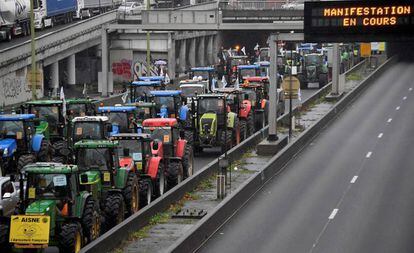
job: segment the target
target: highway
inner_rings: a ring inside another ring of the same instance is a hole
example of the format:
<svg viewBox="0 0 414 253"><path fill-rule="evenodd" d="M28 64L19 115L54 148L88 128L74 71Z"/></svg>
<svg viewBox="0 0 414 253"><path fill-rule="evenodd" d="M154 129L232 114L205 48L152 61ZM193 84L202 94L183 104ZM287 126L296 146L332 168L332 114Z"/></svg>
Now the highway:
<svg viewBox="0 0 414 253"><path fill-rule="evenodd" d="M414 252L412 237L414 233L414 200L412 196L414 189L414 167L412 147L414 140L414 115L411 110L414 106L414 84L413 80L414 64L400 63L395 65L358 98L358 100L327 128L277 175L273 178L220 229L203 245L199 252L287 252L291 253L314 252L334 253L367 252Z"/></svg>

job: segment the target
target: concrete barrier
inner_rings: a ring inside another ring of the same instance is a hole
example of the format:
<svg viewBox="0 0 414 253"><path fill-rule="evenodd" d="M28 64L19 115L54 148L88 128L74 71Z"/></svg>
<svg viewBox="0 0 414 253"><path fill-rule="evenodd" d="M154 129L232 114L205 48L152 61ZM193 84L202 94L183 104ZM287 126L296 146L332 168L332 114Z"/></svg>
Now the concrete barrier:
<svg viewBox="0 0 414 253"><path fill-rule="evenodd" d="M391 58L380 67L363 80L358 86L344 96L324 117L319 120L312 126L306 130L294 141L289 144L278 154L271 159L264 167L261 172L257 173L243 184L235 191L221 202L215 209L203 218L191 229L168 249L167 252L192 252L197 249L235 213L239 209L259 190L264 186L264 184L276 174L283 170L290 159L296 155L313 139L320 133L321 129L325 127L329 124L365 89L377 78L391 66L397 59Z"/></svg>

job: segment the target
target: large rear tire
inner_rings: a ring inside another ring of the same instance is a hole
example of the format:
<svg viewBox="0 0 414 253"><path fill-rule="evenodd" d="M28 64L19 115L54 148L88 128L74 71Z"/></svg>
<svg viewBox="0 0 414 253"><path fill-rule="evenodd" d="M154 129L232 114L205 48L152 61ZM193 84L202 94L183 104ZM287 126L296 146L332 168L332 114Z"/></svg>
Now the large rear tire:
<svg viewBox="0 0 414 253"><path fill-rule="evenodd" d="M192 130L185 130L184 133L185 140L187 140L187 146L191 146L191 148L194 144L194 135Z"/></svg>
<svg viewBox="0 0 414 253"><path fill-rule="evenodd" d="M54 153L54 157L62 157L63 163L70 163L71 161L70 156L72 152L71 151L68 147L68 145L66 141L62 140L60 141L56 141L53 145Z"/></svg>
<svg viewBox="0 0 414 253"><path fill-rule="evenodd" d="M140 208L144 207L148 205L152 202L153 190L153 186L151 180L146 178L141 181L140 182Z"/></svg>
<svg viewBox="0 0 414 253"><path fill-rule="evenodd" d="M82 218L82 225L85 237L87 238L87 243L89 243L94 240L100 236L101 229L99 207L91 197L86 201Z"/></svg>
<svg viewBox="0 0 414 253"><path fill-rule="evenodd" d="M245 141L243 140L247 139L248 135L247 130L247 124L245 120L240 120L240 141Z"/></svg>
<svg viewBox="0 0 414 253"><path fill-rule="evenodd" d="M163 161L160 161L160 164L158 170L155 185L156 183L157 196L162 196L167 190L167 182L165 174L164 166L163 163L162 165Z"/></svg>
<svg viewBox="0 0 414 253"><path fill-rule="evenodd" d="M59 252L64 253L71 253L75 252L75 253L79 252L83 245L82 240L83 236L82 233L82 229L80 225L76 222L71 222L69 223L63 224L63 225L59 234L58 238L59 248Z"/></svg>
<svg viewBox="0 0 414 253"><path fill-rule="evenodd" d="M168 165L167 182L167 189L171 189L172 188L178 184L182 182L183 178L183 166L181 162L175 161L170 161Z"/></svg>
<svg viewBox="0 0 414 253"><path fill-rule="evenodd" d="M253 114L254 113L250 112L247 119L247 132L249 136L253 135L255 133L254 122Z"/></svg>
<svg viewBox="0 0 414 253"><path fill-rule="evenodd" d="M183 157L183 165L184 179L189 177L193 175L194 167L194 154L193 147L188 145L188 142L187 145L185 149L185 153Z"/></svg>
<svg viewBox="0 0 414 253"><path fill-rule="evenodd" d="M104 225L105 231L107 231L113 227L120 223L124 220L125 212L125 206L122 194L114 193L109 193L106 198L104 210Z"/></svg>
<svg viewBox="0 0 414 253"><path fill-rule="evenodd" d="M123 190L123 196L124 198L127 211L127 216L129 216L139 211L139 185L137 177L134 173L130 172L128 176L127 183L124 189Z"/></svg>
<svg viewBox="0 0 414 253"><path fill-rule="evenodd" d="M36 157L34 155L28 154L26 155L22 155L19 157L17 166L18 172L22 172L21 171L25 166L29 164L37 162L36 161Z"/></svg>
<svg viewBox="0 0 414 253"><path fill-rule="evenodd" d="M8 224L5 222L0 222L0 247L2 250L3 251L4 249L4 252L9 252L10 248L11 250L11 245L9 242L9 224Z"/></svg>
<svg viewBox="0 0 414 253"><path fill-rule="evenodd" d="M41 146L39 151L37 155L39 161L42 162L48 162L52 161L53 153L54 155L54 150L50 142L50 141L43 139L41 143Z"/></svg>

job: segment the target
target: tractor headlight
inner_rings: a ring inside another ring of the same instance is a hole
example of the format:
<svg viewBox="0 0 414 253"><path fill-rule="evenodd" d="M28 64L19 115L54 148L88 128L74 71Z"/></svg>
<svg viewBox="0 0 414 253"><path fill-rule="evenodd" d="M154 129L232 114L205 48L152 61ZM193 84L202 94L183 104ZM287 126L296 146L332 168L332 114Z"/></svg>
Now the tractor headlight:
<svg viewBox="0 0 414 253"><path fill-rule="evenodd" d="M6 156L8 155L8 148L5 148L3 152L3 155Z"/></svg>

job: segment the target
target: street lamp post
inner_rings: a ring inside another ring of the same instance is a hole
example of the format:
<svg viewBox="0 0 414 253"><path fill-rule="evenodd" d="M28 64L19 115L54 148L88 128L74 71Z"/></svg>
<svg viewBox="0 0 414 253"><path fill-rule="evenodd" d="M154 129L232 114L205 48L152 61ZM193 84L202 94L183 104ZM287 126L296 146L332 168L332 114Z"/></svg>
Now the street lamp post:
<svg viewBox="0 0 414 253"><path fill-rule="evenodd" d="M30 1L30 20L31 40L31 84L32 100L36 100L37 99L36 90L36 66L35 37L34 17L34 1Z"/></svg>

